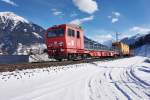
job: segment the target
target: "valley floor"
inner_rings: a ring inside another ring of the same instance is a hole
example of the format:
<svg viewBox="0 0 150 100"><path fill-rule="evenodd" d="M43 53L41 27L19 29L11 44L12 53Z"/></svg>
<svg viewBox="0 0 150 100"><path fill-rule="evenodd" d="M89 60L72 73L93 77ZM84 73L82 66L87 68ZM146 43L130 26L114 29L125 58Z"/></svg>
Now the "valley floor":
<svg viewBox="0 0 150 100"><path fill-rule="evenodd" d="M19 71L0 73L0 99L3 100L150 100L150 58L140 57L136 56L138 57L127 58L111 61L107 61L82 64L63 66L53 67L41 69L36 69Z"/></svg>

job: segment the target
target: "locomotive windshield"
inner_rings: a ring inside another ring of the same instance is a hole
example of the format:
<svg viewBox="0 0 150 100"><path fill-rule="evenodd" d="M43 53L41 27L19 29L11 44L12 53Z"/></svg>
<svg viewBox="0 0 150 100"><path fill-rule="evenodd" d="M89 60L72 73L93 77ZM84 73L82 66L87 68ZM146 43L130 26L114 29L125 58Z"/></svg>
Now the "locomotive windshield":
<svg viewBox="0 0 150 100"><path fill-rule="evenodd" d="M64 29L51 29L53 30L49 30L48 33L48 37L55 37L64 36L64 31L65 33Z"/></svg>

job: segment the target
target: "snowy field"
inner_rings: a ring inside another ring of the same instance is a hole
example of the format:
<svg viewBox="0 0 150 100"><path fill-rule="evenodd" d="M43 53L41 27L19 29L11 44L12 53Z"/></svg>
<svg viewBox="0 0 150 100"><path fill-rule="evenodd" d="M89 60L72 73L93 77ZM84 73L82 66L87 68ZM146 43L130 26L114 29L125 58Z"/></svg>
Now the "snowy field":
<svg viewBox="0 0 150 100"><path fill-rule="evenodd" d="M49 68L27 70L10 72L0 73L0 100L150 100L150 58L138 57L133 57L131 58L126 58L113 61L107 61L91 63L73 65L53 67Z"/></svg>

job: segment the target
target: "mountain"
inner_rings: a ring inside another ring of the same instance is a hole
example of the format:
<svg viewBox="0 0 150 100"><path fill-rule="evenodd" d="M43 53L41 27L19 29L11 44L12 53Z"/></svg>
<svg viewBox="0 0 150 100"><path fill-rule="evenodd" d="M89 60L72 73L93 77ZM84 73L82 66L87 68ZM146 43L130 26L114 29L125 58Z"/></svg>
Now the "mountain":
<svg viewBox="0 0 150 100"><path fill-rule="evenodd" d="M129 45L131 45L135 43L137 41L142 37L146 35L147 34L137 34L131 37L127 37L122 39L121 42L125 43Z"/></svg>
<svg viewBox="0 0 150 100"><path fill-rule="evenodd" d="M44 43L44 38L45 29L36 24L33 23L20 16L19 16L12 12L0 12L0 52L2 52L6 54L13 54L17 51L21 44L24 48L24 46L31 46L31 45Z"/></svg>
<svg viewBox="0 0 150 100"><path fill-rule="evenodd" d="M150 33L148 34L147 34L139 38L134 44L130 44L131 48L136 48L140 47L144 45L150 44Z"/></svg>
<svg viewBox="0 0 150 100"><path fill-rule="evenodd" d="M148 34L136 34L136 35L129 38L125 38L120 41L124 43L125 43L129 45L133 48L138 48L138 47L146 44L150 44L150 33L146 33Z"/></svg>
<svg viewBox="0 0 150 100"><path fill-rule="evenodd" d="M134 50L135 55L140 55L150 57L149 53L150 53L150 52L147 52L150 50L150 33L146 33L148 34L138 34L134 36L129 38L125 38L120 41L123 42L131 46L129 47Z"/></svg>

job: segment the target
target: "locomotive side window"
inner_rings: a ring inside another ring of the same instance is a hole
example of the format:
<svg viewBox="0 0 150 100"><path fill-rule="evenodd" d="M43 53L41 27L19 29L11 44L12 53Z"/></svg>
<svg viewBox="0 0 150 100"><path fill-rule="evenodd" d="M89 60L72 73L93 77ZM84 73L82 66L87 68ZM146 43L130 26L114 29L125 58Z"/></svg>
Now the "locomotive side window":
<svg viewBox="0 0 150 100"><path fill-rule="evenodd" d="M75 31L71 29L68 29L68 36L74 37L75 35Z"/></svg>
<svg viewBox="0 0 150 100"><path fill-rule="evenodd" d="M80 33L81 32L77 31L77 38L80 38Z"/></svg>
<svg viewBox="0 0 150 100"><path fill-rule="evenodd" d="M49 30L48 33L48 37L55 37L60 36L64 36L64 29L51 29L53 30Z"/></svg>
<svg viewBox="0 0 150 100"><path fill-rule="evenodd" d="M72 29L68 29L68 36L71 36L72 35L71 30Z"/></svg>

